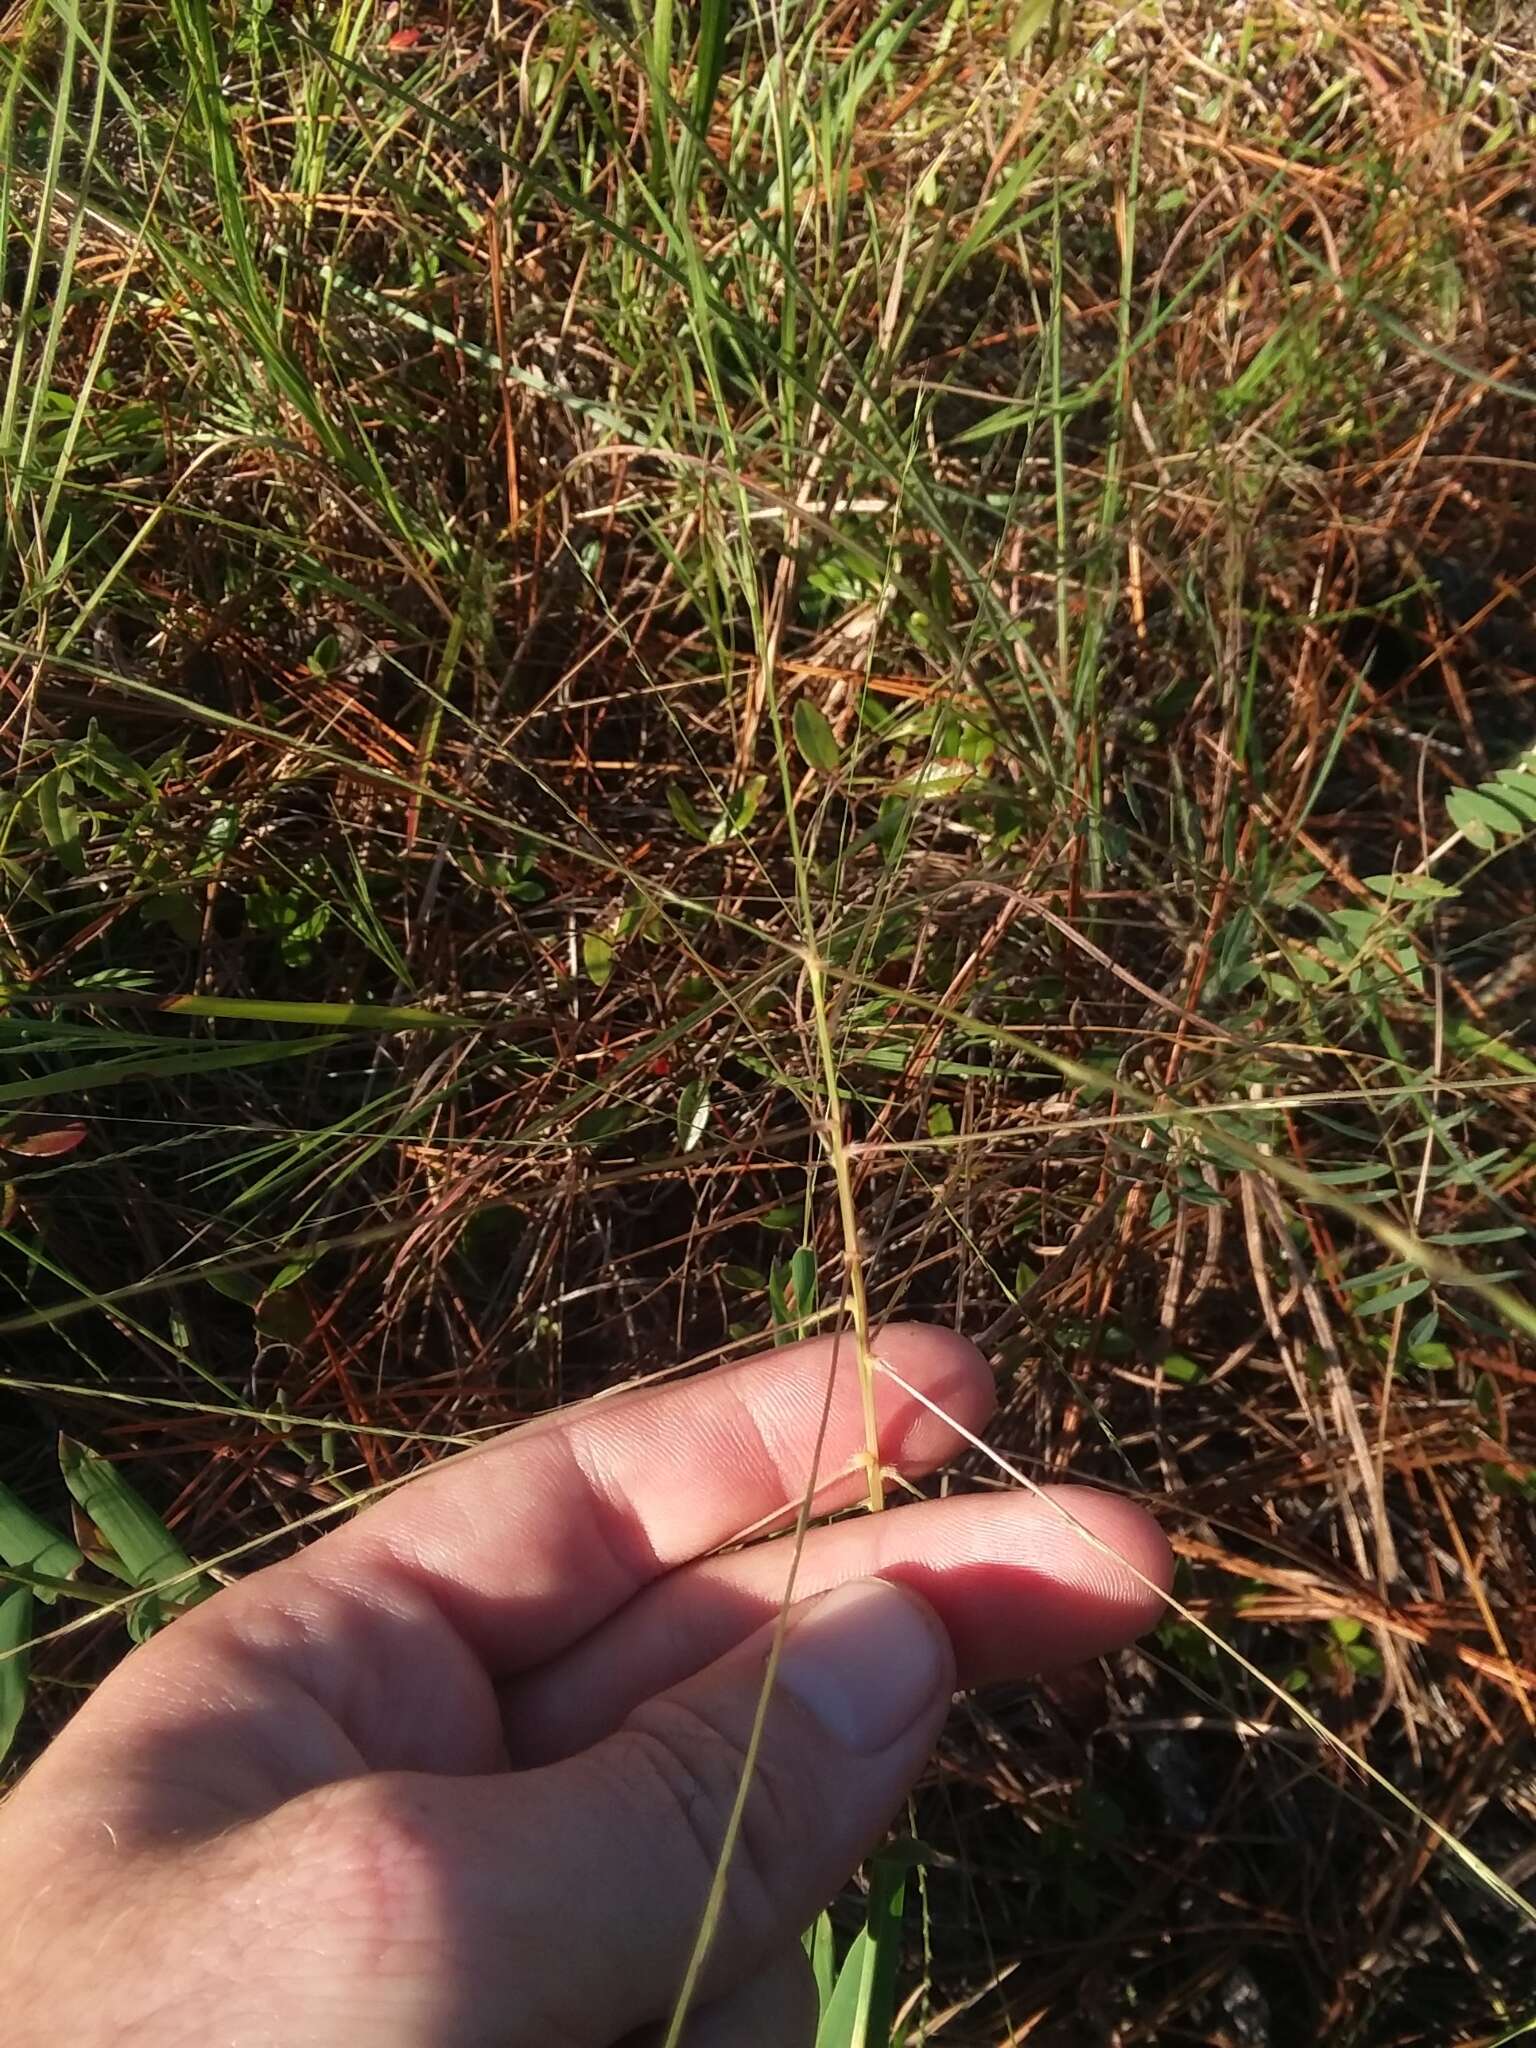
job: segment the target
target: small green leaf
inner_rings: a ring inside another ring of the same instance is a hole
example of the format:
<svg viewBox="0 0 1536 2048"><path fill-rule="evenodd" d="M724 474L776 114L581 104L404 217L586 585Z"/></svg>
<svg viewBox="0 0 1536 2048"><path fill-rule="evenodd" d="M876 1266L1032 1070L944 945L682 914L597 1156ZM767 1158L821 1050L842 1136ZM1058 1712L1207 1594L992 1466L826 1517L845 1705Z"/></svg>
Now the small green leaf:
<svg viewBox="0 0 1536 2048"><path fill-rule="evenodd" d="M788 1293L788 1266L786 1261L774 1260L767 1277L767 1288L776 1346L790 1342L795 1334L795 1321Z"/></svg>
<svg viewBox="0 0 1536 2048"><path fill-rule="evenodd" d="M1421 1276L1378 1294L1366 1296L1356 1302L1356 1311L1361 1317L1385 1314L1417 1299L1426 1292L1430 1285L1428 1278Z"/></svg>
<svg viewBox="0 0 1536 2048"><path fill-rule="evenodd" d="M640 896L625 905L614 926L614 939L621 941L634 937L653 938L661 922L658 907L650 897Z"/></svg>
<svg viewBox="0 0 1536 2048"><path fill-rule="evenodd" d="M927 1126L929 1136L937 1138L947 1137L954 1134L955 1126L953 1113L947 1104L940 1103L935 1105L928 1111Z"/></svg>
<svg viewBox="0 0 1536 2048"><path fill-rule="evenodd" d="M1491 1461L1485 1461L1481 1467L1482 1478L1489 1491L1499 1498L1519 1498L1524 1494L1524 1487L1516 1474L1506 1467Z"/></svg>
<svg viewBox="0 0 1536 2048"><path fill-rule="evenodd" d="M800 1245L792 1254L790 1262L790 1280L796 1314L803 1320L815 1311L817 1292L817 1264L815 1251L810 1246Z"/></svg>
<svg viewBox="0 0 1536 2048"><path fill-rule="evenodd" d="M1447 1370L1454 1366L1455 1358L1449 1346L1442 1341L1432 1340L1409 1346L1409 1354L1414 1363L1424 1370L1433 1371Z"/></svg>
<svg viewBox="0 0 1536 2048"><path fill-rule="evenodd" d="M1393 874L1374 874L1364 878L1365 886L1377 895L1408 902L1437 901L1455 897L1458 892L1454 887L1428 875L1405 872Z"/></svg>
<svg viewBox="0 0 1536 2048"><path fill-rule="evenodd" d="M688 1083L681 1092L677 1112L677 1137L680 1150L685 1154L692 1152L702 1140L708 1125L710 1105L708 1082L701 1077Z"/></svg>
<svg viewBox="0 0 1536 2048"><path fill-rule="evenodd" d="M1479 1229L1437 1232L1427 1237L1426 1242L1440 1246L1453 1247L1522 1241L1529 1235L1528 1225L1512 1223Z"/></svg>
<svg viewBox="0 0 1536 2048"><path fill-rule="evenodd" d="M1481 785L1484 791L1525 820L1536 822L1536 777L1516 772L1507 772L1498 776L1493 783Z"/></svg>
<svg viewBox="0 0 1536 2048"><path fill-rule="evenodd" d="M300 1251L281 1265L266 1284L262 1292L268 1296L275 1295L291 1287L314 1267L323 1255L323 1246L312 1246Z"/></svg>
<svg viewBox="0 0 1536 2048"><path fill-rule="evenodd" d="M614 955L614 947L610 938L599 932L588 932L582 939L582 957L584 970L594 986L600 989L606 986L612 975Z"/></svg>
<svg viewBox="0 0 1536 2048"><path fill-rule="evenodd" d="M806 697L801 697L796 704L793 716L793 729L796 746L808 766L826 774L836 773L841 765L841 751L831 725L819 706Z"/></svg>
<svg viewBox="0 0 1536 2048"><path fill-rule="evenodd" d="M1193 1384L1204 1378L1203 1368L1192 1358L1180 1352L1171 1352L1161 1360L1161 1370L1166 1377L1180 1384Z"/></svg>
<svg viewBox="0 0 1536 2048"><path fill-rule="evenodd" d="M925 800L956 794L975 778L975 770L968 765L949 759L933 759L917 768L894 785L893 794Z"/></svg>
<svg viewBox="0 0 1536 2048"><path fill-rule="evenodd" d="M147 925L163 924L184 944L198 944L203 928L203 911L195 897L186 890L167 890L146 898L140 907L140 914Z"/></svg>
<svg viewBox="0 0 1536 2048"><path fill-rule="evenodd" d="M312 673L323 677L334 673L341 664L342 652L339 640L335 634L326 634L317 643L307 661L307 665Z"/></svg>
<svg viewBox="0 0 1536 2048"><path fill-rule="evenodd" d="M1336 1616L1331 1618L1328 1625L1335 1639L1342 1645L1349 1645L1357 1641L1363 1630L1363 1623L1357 1618L1350 1616Z"/></svg>
<svg viewBox="0 0 1536 2048"><path fill-rule="evenodd" d="M584 1144L598 1144L620 1135L635 1122L638 1112L632 1104L622 1102L597 1106L583 1114L576 1123L574 1134L577 1141Z"/></svg>
<svg viewBox="0 0 1536 2048"><path fill-rule="evenodd" d="M737 790L730 794L720 816L707 833L708 843L713 846L724 844L728 839L745 834L757 813L766 785L766 776L759 774L751 777Z"/></svg>
<svg viewBox="0 0 1536 2048"><path fill-rule="evenodd" d="M1483 785L1478 790L1452 789L1447 796L1447 812L1452 822L1471 843L1486 851L1492 849L1499 838L1515 836L1524 829L1523 821L1516 810L1497 796L1496 785Z"/></svg>
<svg viewBox="0 0 1536 2048"><path fill-rule="evenodd" d="M75 782L66 770L58 769L45 774L35 786L34 792L40 824L50 848L69 872L76 875L85 874L85 860L80 838L80 814L73 801Z"/></svg>
<svg viewBox="0 0 1536 2048"><path fill-rule="evenodd" d="M315 1319L309 1303L302 1294L288 1291L275 1292L269 1289L263 1296L256 1310L256 1326L262 1337L270 1342L298 1349L308 1342L314 1333Z"/></svg>
<svg viewBox="0 0 1536 2048"><path fill-rule="evenodd" d="M710 828L704 821L689 795L678 784L668 784L666 791L666 798L669 809L675 821L688 835L701 843L708 843L710 839Z"/></svg>
<svg viewBox="0 0 1536 2048"><path fill-rule="evenodd" d="M1512 807L1522 811L1526 816L1536 821L1536 773L1529 767L1507 769L1498 777L1497 788L1501 799Z"/></svg>
<svg viewBox="0 0 1536 2048"><path fill-rule="evenodd" d="M835 1980L835 1938L830 1916L824 1910L805 1934L803 1941L816 1986L818 2013L824 2013L831 1999Z"/></svg>
<svg viewBox="0 0 1536 2048"><path fill-rule="evenodd" d="M219 1271L206 1271L201 1277L218 1293L245 1306L255 1308L266 1290L262 1280L256 1273L239 1270Z"/></svg>

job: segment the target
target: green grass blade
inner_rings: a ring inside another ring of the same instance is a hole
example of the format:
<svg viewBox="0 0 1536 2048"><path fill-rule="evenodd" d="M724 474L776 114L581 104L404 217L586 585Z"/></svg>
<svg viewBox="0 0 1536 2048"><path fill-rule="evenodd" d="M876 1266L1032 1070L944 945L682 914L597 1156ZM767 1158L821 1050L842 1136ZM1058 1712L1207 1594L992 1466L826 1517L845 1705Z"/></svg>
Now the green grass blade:
<svg viewBox="0 0 1536 2048"><path fill-rule="evenodd" d="M60 1466L65 1483L84 1515L101 1534L109 1553L99 1561L134 1588L155 1589L156 1595L172 1608L188 1606L214 1592L213 1582L199 1573L172 1534L114 1464L73 1439L61 1437L59 1445Z"/></svg>
<svg viewBox="0 0 1536 2048"><path fill-rule="evenodd" d="M866 1923L855 1937L819 2023L815 2048L890 2048L905 1896L906 1868L892 1859L877 1857L872 1865Z"/></svg>
<svg viewBox="0 0 1536 2048"><path fill-rule="evenodd" d="M66 1580L83 1562L82 1554L72 1540L34 1514L9 1487L0 1482L0 1558L6 1565L21 1568L58 1581Z"/></svg>
<svg viewBox="0 0 1536 2048"><path fill-rule="evenodd" d="M26 1707L28 1683L29 1646L32 1634L34 1596L28 1588L20 1587L0 1592L0 1763L8 1754Z"/></svg>

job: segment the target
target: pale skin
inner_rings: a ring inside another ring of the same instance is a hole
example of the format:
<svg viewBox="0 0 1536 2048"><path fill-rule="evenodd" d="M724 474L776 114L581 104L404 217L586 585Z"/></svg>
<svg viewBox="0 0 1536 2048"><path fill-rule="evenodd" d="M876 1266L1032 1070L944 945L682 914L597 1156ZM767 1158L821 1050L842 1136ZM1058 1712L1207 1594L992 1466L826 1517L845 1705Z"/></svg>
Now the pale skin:
<svg viewBox="0 0 1536 2048"><path fill-rule="evenodd" d="M834 1354L820 1339L673 1385L592 1403L444 1463L304 1551L221 1592L128 1657L0 1807L0 1976L11 2048L342 2048L597 2048L658 2038L683 1980L740 1776L791 1559L786 1535L724 1552L743 1532L792 1516L810 1472ZM891 1823L930 1755L956 1687L1020 1680L1103 1653L1153 1624L1170 1571L1167 1543L1141 1510L1108 1495L1070 1488L1058 1496L1101 1541L1089 1544L1047 1502L1015 1492L957 1496L814 1528L805 1543L728 1886L684 2039L690 2048L803 2048L813 2036L813 1999L798 1936ZM901 1375L970 1430L984 1429L994 1400L989 1369L963 1338L910 1325L883 1331L879 1348ZM844 1340L821 1455L817 1511L856 1504L867 1490L860 1391ZM955 1454L956 1433L885 1380L876 1385L881 1462L915 1479Z"/></svg>

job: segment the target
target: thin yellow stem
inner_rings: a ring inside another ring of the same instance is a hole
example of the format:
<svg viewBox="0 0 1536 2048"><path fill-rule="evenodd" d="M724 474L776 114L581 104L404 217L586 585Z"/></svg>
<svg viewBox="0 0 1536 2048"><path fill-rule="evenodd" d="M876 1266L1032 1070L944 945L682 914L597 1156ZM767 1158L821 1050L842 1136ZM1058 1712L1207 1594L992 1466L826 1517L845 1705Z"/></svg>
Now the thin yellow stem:
<svg viewBox="0 0 1536 2048"><path fill-rule="evenodd" d="M844 1138L834 1050L826 1000L824 964L813 943L807 948L806 963L826 1099L826 1110L821 1135L832 1166L837 1187L848 1294L851 1306L865 1438L864 1455L870 1512L879 1512L886 1506L879 1442L875 1395L876 1363L870 1342L870 1321L849 1156Z"/></svg>

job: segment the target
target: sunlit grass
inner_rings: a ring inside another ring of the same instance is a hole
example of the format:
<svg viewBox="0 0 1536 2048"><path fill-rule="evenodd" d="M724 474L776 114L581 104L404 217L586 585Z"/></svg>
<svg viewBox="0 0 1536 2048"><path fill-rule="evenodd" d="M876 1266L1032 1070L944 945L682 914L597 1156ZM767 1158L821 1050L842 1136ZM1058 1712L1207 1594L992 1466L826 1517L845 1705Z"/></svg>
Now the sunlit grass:
<svg viewBox="0 0 1536 2048"><path fill-rule="evenodd" d="M1525 1947L1504 1886L1519 1785L1502 1758L1536 1687L1518 1530L1531 1493L1531 750L1530 59L1516 34L1436 23L894 7L393 14L27 4L3 16L0 643L12 792L0 817L5 1481L49 1527L65 1512L55 1434L112 1452L199 1572L239 1567L405 1475L414 1459L611 1382L844 1321L868 1375L891 1314L953 1320L996 1350L1009 1466L1031 1479L1074 1470L1159 1500L1188 1561L1177 1615L1080 1746L1065 1696L1044 1695L1050 1759L997 1777L981 1708L918 1819L933 1848L912 2039L991 2038L1070 2015L1085 1952L1124 1995L1104 2017L1127 2041L1222 2025L1224 1987L1255 1970L1274 2036L1372 2039L1429 2003L1436 2040L1507 2030ZM3 1546L15 1598L59 1600L44 1629L8 1604L7 1698L35 1743L144 1589L70 1602ZM1451 1952L1398 1941L1408 1845L1383 1784L1495 1876ZM1304 1709L1307 1783L1281 1741L1190 1736L1160 1779L1138 1734L1201 1705L1227 1730L1279 1726L1276 1686ZM1178 1770L1202 1779L1204 1849L1170 1807ZM1330 1776L1347 1751L1377 1791Z"/></svg>

